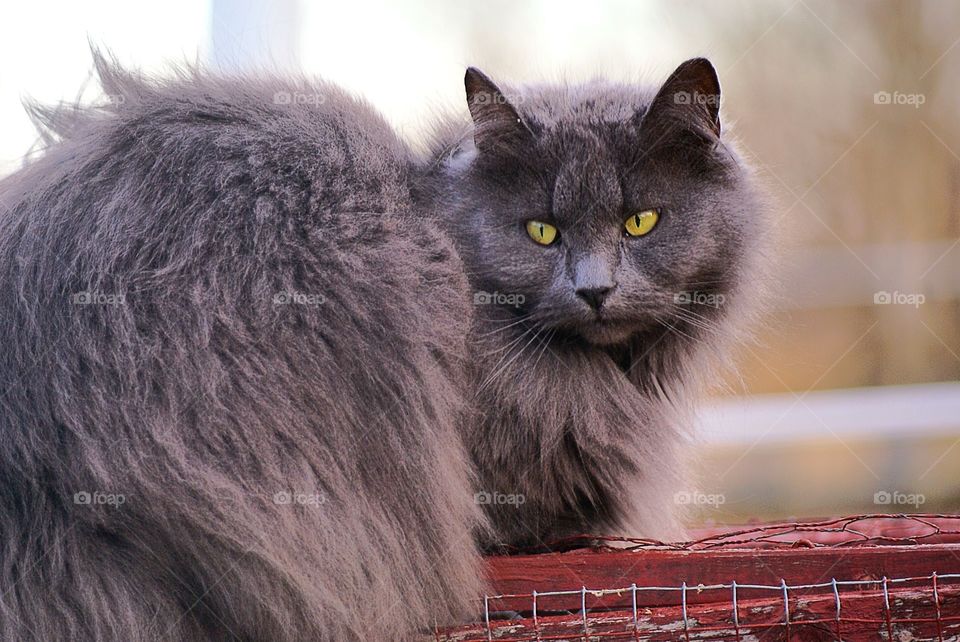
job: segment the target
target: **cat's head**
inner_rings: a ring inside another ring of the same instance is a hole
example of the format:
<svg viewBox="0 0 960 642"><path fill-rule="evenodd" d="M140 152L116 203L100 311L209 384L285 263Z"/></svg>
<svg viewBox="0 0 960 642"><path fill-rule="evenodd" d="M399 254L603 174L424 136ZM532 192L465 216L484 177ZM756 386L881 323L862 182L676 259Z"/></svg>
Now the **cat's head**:
<svg viewBox="0 0 960 642"><path fill-rule="evenodd" d="M473 144L462 145L446 166L458 183L457 235L476 289L491 293L490 303L511 306L541 328L575 336L600 347L624 344L631 336L671 324L690 329L712 323L736 288L756 234L756 204L746 169L722 137L719 115L720 87L714 68L706 59L694 59L681 64L658 89L594 81L585 85L528 87L518 91L502 89L480 71L470 68L465 79L467 101L473 121Z"/></svg>

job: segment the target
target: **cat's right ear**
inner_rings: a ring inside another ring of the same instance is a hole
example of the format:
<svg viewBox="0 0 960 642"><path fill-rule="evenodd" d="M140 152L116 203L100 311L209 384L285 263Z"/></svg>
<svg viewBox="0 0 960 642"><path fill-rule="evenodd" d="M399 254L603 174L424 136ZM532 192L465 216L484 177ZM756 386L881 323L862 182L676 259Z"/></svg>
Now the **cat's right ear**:
<svg viewBox="0 0 960 642"><path fill-rule="evenodd" d="M505 153L514 152L533 139L533 134L516 109L493 82L477 68L469 67L466 72L464 80L468 107L474 124L474 141L477 149L484 153Z"/></svg>
<svg viewBox="0 0 960 642"><path fill-rule="evenodd" d="M706 58L695 58L682 63L666 80L646 111L637 115L638 124L649 131L659 140L675 132L693 132L704 140L714 143L721 137L721 126L719 114L721 90L716 70Z"/></svg>

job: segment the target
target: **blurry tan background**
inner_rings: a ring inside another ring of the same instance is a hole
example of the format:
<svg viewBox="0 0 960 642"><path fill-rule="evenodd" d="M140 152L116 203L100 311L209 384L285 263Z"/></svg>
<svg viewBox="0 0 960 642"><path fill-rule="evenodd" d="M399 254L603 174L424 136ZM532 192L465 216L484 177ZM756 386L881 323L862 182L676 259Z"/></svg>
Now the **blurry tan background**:
<svg viewBox="0 0 960 642"><path fill-rule="evenodd" d="M87 39L111 49L123 62L159 72L168 61L198 60L225 71L261 68L323 75L366 95L415 143L434 110L462 108L462 70L470 63L506 81L579 80L596 76L659 82L683 59L708 55L720 71L727 125L774 194L782 246L777 252L778 281L768 322L756 343L743 351L739 375L724 383L703 419L704 456L697 481L678 491L677 502L695 504L699 520L716 521L858 512L934 512L960 509L960 282L960 8L954 0L825 2L821 0L586 2L536 0L360 2L173 0L162 4L112 1L7 3L0 14L0 174L15 169L37 140L19 105L23 96L48 101L94 95Z"/></svg>

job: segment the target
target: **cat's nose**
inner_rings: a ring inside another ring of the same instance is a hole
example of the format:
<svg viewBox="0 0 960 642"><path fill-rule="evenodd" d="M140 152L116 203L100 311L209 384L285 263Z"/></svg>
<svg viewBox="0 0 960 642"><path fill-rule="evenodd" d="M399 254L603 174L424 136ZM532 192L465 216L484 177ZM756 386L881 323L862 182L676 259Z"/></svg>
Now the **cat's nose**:
<svg viewBox="0 0 960 642"><path fill-rule="evenodd" d="M612 288L604 286L596 287L581 288L576 290L576 294L591 306L595 310L599 310L602 306L607 296Z"/></svg>

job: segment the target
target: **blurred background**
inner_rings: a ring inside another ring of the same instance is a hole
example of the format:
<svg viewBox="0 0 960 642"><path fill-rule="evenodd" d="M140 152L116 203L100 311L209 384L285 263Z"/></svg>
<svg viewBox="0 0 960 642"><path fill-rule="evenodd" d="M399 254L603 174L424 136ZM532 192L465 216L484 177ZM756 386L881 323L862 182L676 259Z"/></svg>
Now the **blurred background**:
<svg viewBox="0 0 960 642"><path fill-rule="evenodd" d="M698 55L710 56L720 73L726 124L775 196L777 226L784 245L777 251L778 282L770 315L756 342L742 350L738 376L721 383L701 420L703 459L688 488L678 490L676 502L693 505L697 519L706 523L853 513L954 512L960 509L960 156L960 8L955 1L777 0L756 1L611 0L589 3L554 0L351 2L204 0L5 3L0 22L0 175L16 170L39 141L20 104L24 97L46 102L97 98L88 42L105 46L126 64L161 74L169 63L198 61L223 71L258 69L321 75L366 96L416 145L433 112L463 109L462 79L465 65L478 65L494 78L508 81L583 80L599 75L621 80L659 82L682 60Z"/></svg>

